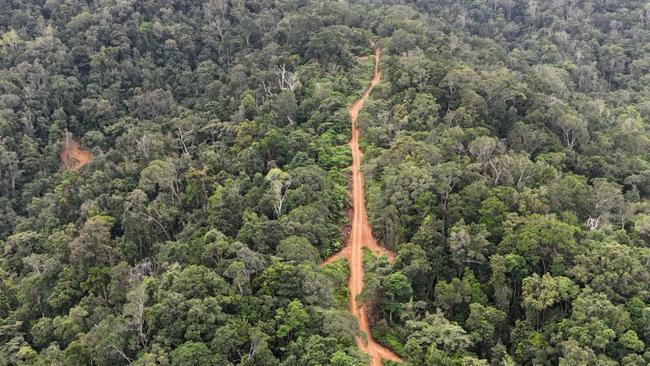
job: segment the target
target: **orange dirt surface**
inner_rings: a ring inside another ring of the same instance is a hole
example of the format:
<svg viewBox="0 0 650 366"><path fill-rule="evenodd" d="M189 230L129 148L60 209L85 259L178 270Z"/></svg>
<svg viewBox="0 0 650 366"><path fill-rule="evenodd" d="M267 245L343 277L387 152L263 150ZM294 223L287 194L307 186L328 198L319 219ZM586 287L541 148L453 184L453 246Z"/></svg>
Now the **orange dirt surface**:
<svg viewBox="0 0 650 366"><path fill-rule="evenodd" d="M76 171L86 164L92 159L92 155L90 151L82 149L79 143L72 138L68 136L65 140L61 149L60 157L63 164L66 170Z"/></svg>
<svg viewBox="0 0 650 366"><path fill-rule="evenodd" d="M368 98L373 88L380 82L381 74L379 63L381 52L380 48L375 48L374 57L375 64L374 73L370 86L365 90L361 97L350 106L349 110L352 126L352 136L349 143L352 151L352 190L351 194L353 202L350 234L345 247L339 253L335 254L324 261L324 265L343 258L348 258L350 268L349 289L349 307L352 314L358 319L360 330L365 333L365 337L356 336L356 342L359 348L372 358L371 366L382 366L382 360L402 361L396 354L374 341L371 334L368 319L368 312L365 304L357 303L356 297L362 291L364 282L363 252L362 248L366 247L376 254L387 256L391 261L395 258L395 254L377 244L372 235L372 230L369 224L365 207L364 186L364 178L361 172L361 161L362 153L359 147L360 130L356 123L359 112Z"/></svg>

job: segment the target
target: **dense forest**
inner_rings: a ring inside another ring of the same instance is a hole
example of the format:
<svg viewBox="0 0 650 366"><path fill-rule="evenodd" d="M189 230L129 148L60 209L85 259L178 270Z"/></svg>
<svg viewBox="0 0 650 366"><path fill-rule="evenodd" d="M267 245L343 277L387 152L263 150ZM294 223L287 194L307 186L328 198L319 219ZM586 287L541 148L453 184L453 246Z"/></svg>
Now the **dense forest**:
<svg viewBox="0 0 650 366"><path fill-rule="evenodd" d="M361 335L357 320L348 310L348 264L346 258L323 266L322 261L345 246L349 230L350 128L348 108L369 84L373 74L372 39L381 51L382 77L359 114L368 219L379 242L397 254L393 260L365 251L365 284L358 300L367 306L373 339L401 357L404 365L511 366L515 365L646 366L650 359L650 4L639 0L0 0L0 365L361 366L371 361L354 340Z"/></svg>

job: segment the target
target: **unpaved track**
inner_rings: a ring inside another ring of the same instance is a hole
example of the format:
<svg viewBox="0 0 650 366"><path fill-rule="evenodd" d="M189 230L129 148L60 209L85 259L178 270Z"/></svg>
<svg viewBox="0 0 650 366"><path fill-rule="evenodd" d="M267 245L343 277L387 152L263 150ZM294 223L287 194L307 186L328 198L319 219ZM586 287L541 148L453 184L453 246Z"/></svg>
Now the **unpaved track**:
<svg viewBox="0 0 650 366"><path fill-rule="evenodd" d="M356 123L359 112L368 98L373 88L380 82L381 72L379 68L379 63L381 52L380 48L375 48L374 57L375 63L374 74L370 85L358 100L353 103L349 109L352 126L352 136L349 143L352 151L352 197L353 201L351 225L351 231L345 248L340 252L325 260L324 264L343 258L348 258L350 268L349 289L349 309L358 320L360 329L365 334L365 338L357 336L356 341L359 348L370 356L372 360L371 366L382 366L382 360L402 361L397 355L374 341L371 335L368 320L368 315L365 305L357 303L356 298L363 288L364 279L363 256L363 247L370 249L373 253L387 256L390 260L394 260L395 254L379 246L372 236L372 231L368 221L365 208L364 187L364 180L361 170L361 158L362 154L359 145L360 130Z"/></svg>

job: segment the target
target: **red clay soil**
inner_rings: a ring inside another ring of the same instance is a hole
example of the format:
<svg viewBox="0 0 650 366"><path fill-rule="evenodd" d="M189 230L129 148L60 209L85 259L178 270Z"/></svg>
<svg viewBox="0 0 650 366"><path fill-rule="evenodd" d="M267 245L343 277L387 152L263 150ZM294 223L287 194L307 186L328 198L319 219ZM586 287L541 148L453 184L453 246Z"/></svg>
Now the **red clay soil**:
<svg viewBox="0 0 650 366"><path fill-rule="evenodd" d="M362 248L366 247L376 254L387 256L391 261L395 258L395 254L377 244L372 235L372 230L368 222L365 206L364 187L364 178L361 172L361 158L362 154L359 145L360 130L356 123L359 112L368 98L373 88L380 82L381 72L379 68L379 63L381 52L380 48L375 48L374 55L375 66L374 73L370 86L365 90L361 97L350 106L349 110L352 126L352 136L349 143L352 151L352 197L353 201L351 225L351 231L346 244L342 251L325 260L324 265L339 259L347 258L350 266L349 291L349 307L352 314L358 319L360 330L365 334L365 338L357 336L356 341L359 348L372 358L371 366L382 366L382 360L402 361L397 355L374 341L370 332L368 320L368 312L365 304L357 303L356 297L362 291L364 282L363 253Z"/></svg>
<svg viewBox="0 0 650 366"><path fill-rule="evenodd" d="M66 170L71 170L75 171L79 170L82 166L86 164L92 159L92 155L90 151L82 149L78 142L71 137L67 136L64 141L61 151L60 156L62 162Z"/></svg>

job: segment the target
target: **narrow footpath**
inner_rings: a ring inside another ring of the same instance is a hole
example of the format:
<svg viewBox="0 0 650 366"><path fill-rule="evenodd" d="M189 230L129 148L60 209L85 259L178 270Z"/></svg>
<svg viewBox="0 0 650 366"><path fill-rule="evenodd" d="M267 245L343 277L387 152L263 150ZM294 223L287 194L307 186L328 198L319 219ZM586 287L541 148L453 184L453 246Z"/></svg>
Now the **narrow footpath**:
<svg viewBox="0 0 650 366"><path fill-rule="evenodd" d="M359 348L372 358L371 366L382 366L382 360L402 361L397 355L374 341L370 332L367 309L365 305L357 303L356 298L362 290L364 282L363 253L362 247L366 247L376 254L387 256L391 261L395 257L394 253L378 245L372 235L372 231L369 224L365 207L364 186L364 180L361 170L361 158L362 154L359 145L360 130L356 123L359 112L375 86L380 82L381 76L379 65L381 50L376 46L374 53L375 64L373 77L370 85L364 92L361 97L350 106L349 110L352 126L352 136L349 143L352 151L352 194L353 203L352 210L351 231L345 248L340 252L325 260L324 264L330 263L338 259L347 258L350 266L349 291L349 307L352 314L358 319L360 330L365 333L365 337L356 336L356 341Z"/></svg>

